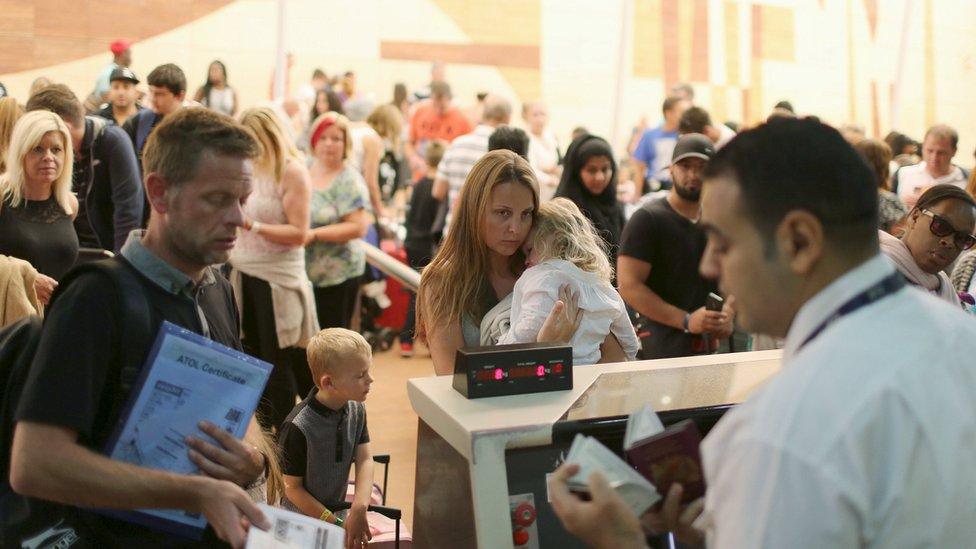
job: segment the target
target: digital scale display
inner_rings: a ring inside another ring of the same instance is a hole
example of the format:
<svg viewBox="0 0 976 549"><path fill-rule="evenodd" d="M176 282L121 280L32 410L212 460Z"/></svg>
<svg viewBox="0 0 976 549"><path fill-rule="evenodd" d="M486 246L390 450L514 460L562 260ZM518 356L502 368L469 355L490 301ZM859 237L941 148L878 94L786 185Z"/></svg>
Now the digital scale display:
<svg viewBox="0 0 976 549"><path fill-rule="evenodd" d="M456 356L453 387L468 398L474 398L565 390L572 389L572 347L546 344L517 344L460 349Z"/></svg>
<svg viewBox="0 0 976 549"><path fill-rule="evenodd" d="M529 378L533 377L542 378L549 374L554 374L558 375L563 373L564 367L562 363L557 363L548 367L542 364L526 366L518 366L507 369L501 368L492 368L479 370L471 373L476 382L504 381L507 379L512 379Z"/></svg>

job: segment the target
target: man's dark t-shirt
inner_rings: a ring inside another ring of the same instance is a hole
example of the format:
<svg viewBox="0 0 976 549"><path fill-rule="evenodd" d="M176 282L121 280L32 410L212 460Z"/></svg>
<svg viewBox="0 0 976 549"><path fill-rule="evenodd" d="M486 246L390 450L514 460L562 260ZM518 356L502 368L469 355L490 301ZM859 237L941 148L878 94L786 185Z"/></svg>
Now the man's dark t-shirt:
<svg viewBox="0 0 976 549"><path fill-rule="evenodd" d="M122 341L123 330L119 316L126 302L119 294L116 284L107 275L91 272L74 279L57 293L45 320L43 333L17 411L17 421L28 421L63 427L77 432L79 444L101 454L116 424L128 396L122 388L123 348L135 342ZM144 363L163 319L203 335L204 330L197 307L188 295L169 291L147 278L121 256L106 261L117 261L133 271L144 291L149 307L151 335L143 353L137 371ZM200 287L197 298L206 321L210 339L236 349L240 349L237 312L230 284L212 268L217 283ZM98 539L91 546L120 547L134 539L141 539L143 546L159 547L186 546L187 540L161 534L137 525L88 512L76 510L80 520L89 526ZM134 312L125 311L131 323Z"/></svg>
<svg viewBox="0 0 976 549"><path fill-rule="evenodd" d="M691 313L704 305L708 293L717 291L715 282L703 279L699 273L699 265L706 246L706 234L699 226L675 211L663 196L646 204L635 212L626 225L622 234L619 255L631 257L651 264L651 270L645 284L666 302ZM642 358L647 359L688 356L704 352L700 337L647 319L641 319L651 332L648 336L642 335Z"/></svg>

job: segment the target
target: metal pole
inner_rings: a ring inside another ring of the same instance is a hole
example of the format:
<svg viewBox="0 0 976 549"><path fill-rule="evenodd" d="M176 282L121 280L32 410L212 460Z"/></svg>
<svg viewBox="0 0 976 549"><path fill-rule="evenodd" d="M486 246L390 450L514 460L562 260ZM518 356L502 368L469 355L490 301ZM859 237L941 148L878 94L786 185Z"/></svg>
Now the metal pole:
<svg viewBox="0 0 976 549"><path fill-rule="evenodd" d="M621 8L621 21L618 45L618 54L616 72L616 86L613 110L612 127L610 137L612 143L619 144L621 123L621 115L624 99L624 89L626 81L627 66L626 62L628 50L631 42L633 23L633 6L634 0L620 0Z"/></svg>
<svg viewBox="0 0 976 549"><path fill-rule="evenodd" d="M280 100L286 95L287 91L285 88L287 65L286 55L285 32L286 8L287 0L278 0L277 5L277 34L275 58L275 69L272 90L273 100Z"/></svg>
<svg viewBox="0 0 976 549"><path fill-rule="evenodd" d="M908 49L909 34L911 26L913 0L904 0L903 17L901 35L896 63L896 70L895 79L892 88L889 120L890 130L898 130L900 121L899 119L901 100L902 100L905 68Z"/></svg>

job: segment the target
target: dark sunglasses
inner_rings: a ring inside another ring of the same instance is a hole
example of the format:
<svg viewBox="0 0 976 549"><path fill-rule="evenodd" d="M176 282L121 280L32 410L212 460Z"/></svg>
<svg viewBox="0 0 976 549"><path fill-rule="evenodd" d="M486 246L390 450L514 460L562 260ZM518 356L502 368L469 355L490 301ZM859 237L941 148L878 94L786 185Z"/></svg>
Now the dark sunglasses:
<svg viewBox="0 0 976 549"><path fill-rule="evenodd" d="M929 228L932 234L939 237L946 237L952 235L955 245L963 250L967 250L976 245L976 236L960 231L955 230L951 223L943 217L928 210L922 208L921 213L932 218Z"/></svg>

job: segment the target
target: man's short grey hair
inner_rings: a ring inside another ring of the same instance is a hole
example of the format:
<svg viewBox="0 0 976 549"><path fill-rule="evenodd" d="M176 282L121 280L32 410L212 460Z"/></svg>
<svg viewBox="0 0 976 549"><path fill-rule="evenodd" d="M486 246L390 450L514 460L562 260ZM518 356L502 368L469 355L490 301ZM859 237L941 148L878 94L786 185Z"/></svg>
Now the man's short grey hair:
<svg viewBox="0 0 976 549"><path fill-rule="evenodd" d="M351 121L356 122L365 121L375 108L374 102L368 98L357 98L347 101L343 106L346 117Z"/></svg>
<svg viewBox="0 0 976 549"><path fill-rule="evenodd" d="M941 140L948 140L954 150L957 148L959 136L956 130L948 125L942 124L938 124L928 129L924 137L923 142L931 136Z"/></svg>
<svg viewBox="0 0 976 549"><path fill-rule="evenodd" d="M485 100L483 114L484 121L492 121L502 123L507 123L510 119L512 111L512 106L510 102L503 97L495 95L488 95Z"/></svg>

